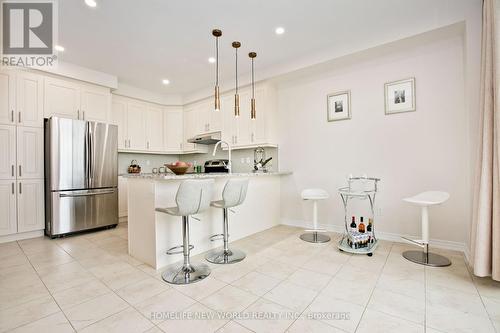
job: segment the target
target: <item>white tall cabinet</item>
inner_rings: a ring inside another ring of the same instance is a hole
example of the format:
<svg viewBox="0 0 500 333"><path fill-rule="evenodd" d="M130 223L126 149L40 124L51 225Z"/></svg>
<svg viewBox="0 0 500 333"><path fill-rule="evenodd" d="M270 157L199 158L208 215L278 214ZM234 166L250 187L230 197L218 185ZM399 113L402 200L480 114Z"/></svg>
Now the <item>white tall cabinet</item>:
<svg viewBox="0 0 500 333"><path fill-rule="evenodd" d="M0 237L8 237L18 233L35 232L41 233L44 228L44 190L43 129L43 77L37 74L21 70L2 70L0 72L0 209Z"/></svg>

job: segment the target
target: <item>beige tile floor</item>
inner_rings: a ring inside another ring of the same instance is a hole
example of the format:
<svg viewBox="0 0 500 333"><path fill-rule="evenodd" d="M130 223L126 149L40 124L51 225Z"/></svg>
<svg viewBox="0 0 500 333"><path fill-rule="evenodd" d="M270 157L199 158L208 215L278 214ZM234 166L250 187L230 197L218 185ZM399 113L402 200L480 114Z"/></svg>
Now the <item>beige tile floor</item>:
<svg viewBox="0 0 500 333"><path fill-rule="evenodd" d="M210 277L196 284L185 286L173 286L161 281L160 273L127 255L127 225L122 224L116 229L55 240L43 238L0 244L0 332L178 332L488 332L500 332L500 282L472 277L461 254L449 251L439 251L451 258L453 265L447 268L428 268L408 262L401 257L401 252L410 246L398 243L381 242L373 257L351 255L339 252L334 241L324 244L309 244L298 239L299 228L279 226L232 243L249 254L245 261L232 265L213 265ZM205 315L195 320L168 320L162 315L151 316L152 312L173 312ZM230 312L228 317L221 316L219 311ZM192 260L204 260L202 254ZM340 236L332 234L335 241Z"/></svg>

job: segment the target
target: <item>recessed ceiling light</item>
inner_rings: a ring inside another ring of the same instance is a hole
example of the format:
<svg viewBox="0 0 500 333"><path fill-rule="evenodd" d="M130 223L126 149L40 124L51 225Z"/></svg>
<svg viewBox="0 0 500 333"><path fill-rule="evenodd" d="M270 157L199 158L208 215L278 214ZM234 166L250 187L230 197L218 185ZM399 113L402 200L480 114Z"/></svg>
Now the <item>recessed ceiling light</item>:
<svg viewBox="0 0 500 333"><path fill-rule="evenodd" d="M65 48L64 47L59 45L55 45L54 48L56 51L60 52L64 52L65 50Z"/></svg>
<svg viewBox="0 0 500 333"><path fill-rule="evenodd" d="M211 63L215 63L216 61L217 60L213 57L209 57L211 58L208 58L208 62Z"/></svg>
<svg viewBox="0 0 500 333"><path fill-rule="evenodd" d="M171 82L167 79L163 79L162 82L164 85L167 85Z"/></svg>
<svg viewBox="0 0 500 333"><path fill-rule="evenodd" d="M96 1L94 0L85 0L85 3L90 7L96 7L97 5Z"/></svg>
<svg viewBox="0 0 500 333"><path fill-rule="evenodd" d="M283 27L278 27L275 29L275 33L278 35L284 34L285 30Z"/></svg>

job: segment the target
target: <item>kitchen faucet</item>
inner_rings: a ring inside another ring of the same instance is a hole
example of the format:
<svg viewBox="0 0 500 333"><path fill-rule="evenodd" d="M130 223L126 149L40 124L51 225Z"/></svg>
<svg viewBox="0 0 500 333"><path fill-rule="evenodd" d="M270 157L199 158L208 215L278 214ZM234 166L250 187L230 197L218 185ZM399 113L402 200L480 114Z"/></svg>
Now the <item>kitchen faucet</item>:
<svg viewBox="0 0 500 333"><path fill-rule="evenodd" d="M221 140L215 144L213 152L213 156L217 155L216 154L217 148L220 144L222 149L222 143L226 144L228 151L228 164L225 166L229 173L232 173L232 169L231 154L231 146L228 142Z"/></svg>

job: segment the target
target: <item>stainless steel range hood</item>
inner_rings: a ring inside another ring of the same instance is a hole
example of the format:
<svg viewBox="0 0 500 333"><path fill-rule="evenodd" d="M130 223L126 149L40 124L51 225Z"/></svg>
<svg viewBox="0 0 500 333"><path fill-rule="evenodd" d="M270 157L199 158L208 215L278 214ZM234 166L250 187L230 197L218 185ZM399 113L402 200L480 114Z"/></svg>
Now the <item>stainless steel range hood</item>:
<svg viewBox="0 0 500 333"><path fill-rule="evenodd" d="M217 142L221 140L221 133L219 130L218 132L214 132L201 134L189 139L188 140L189 143L203 144L208 145L216 144Z"/></svg>

